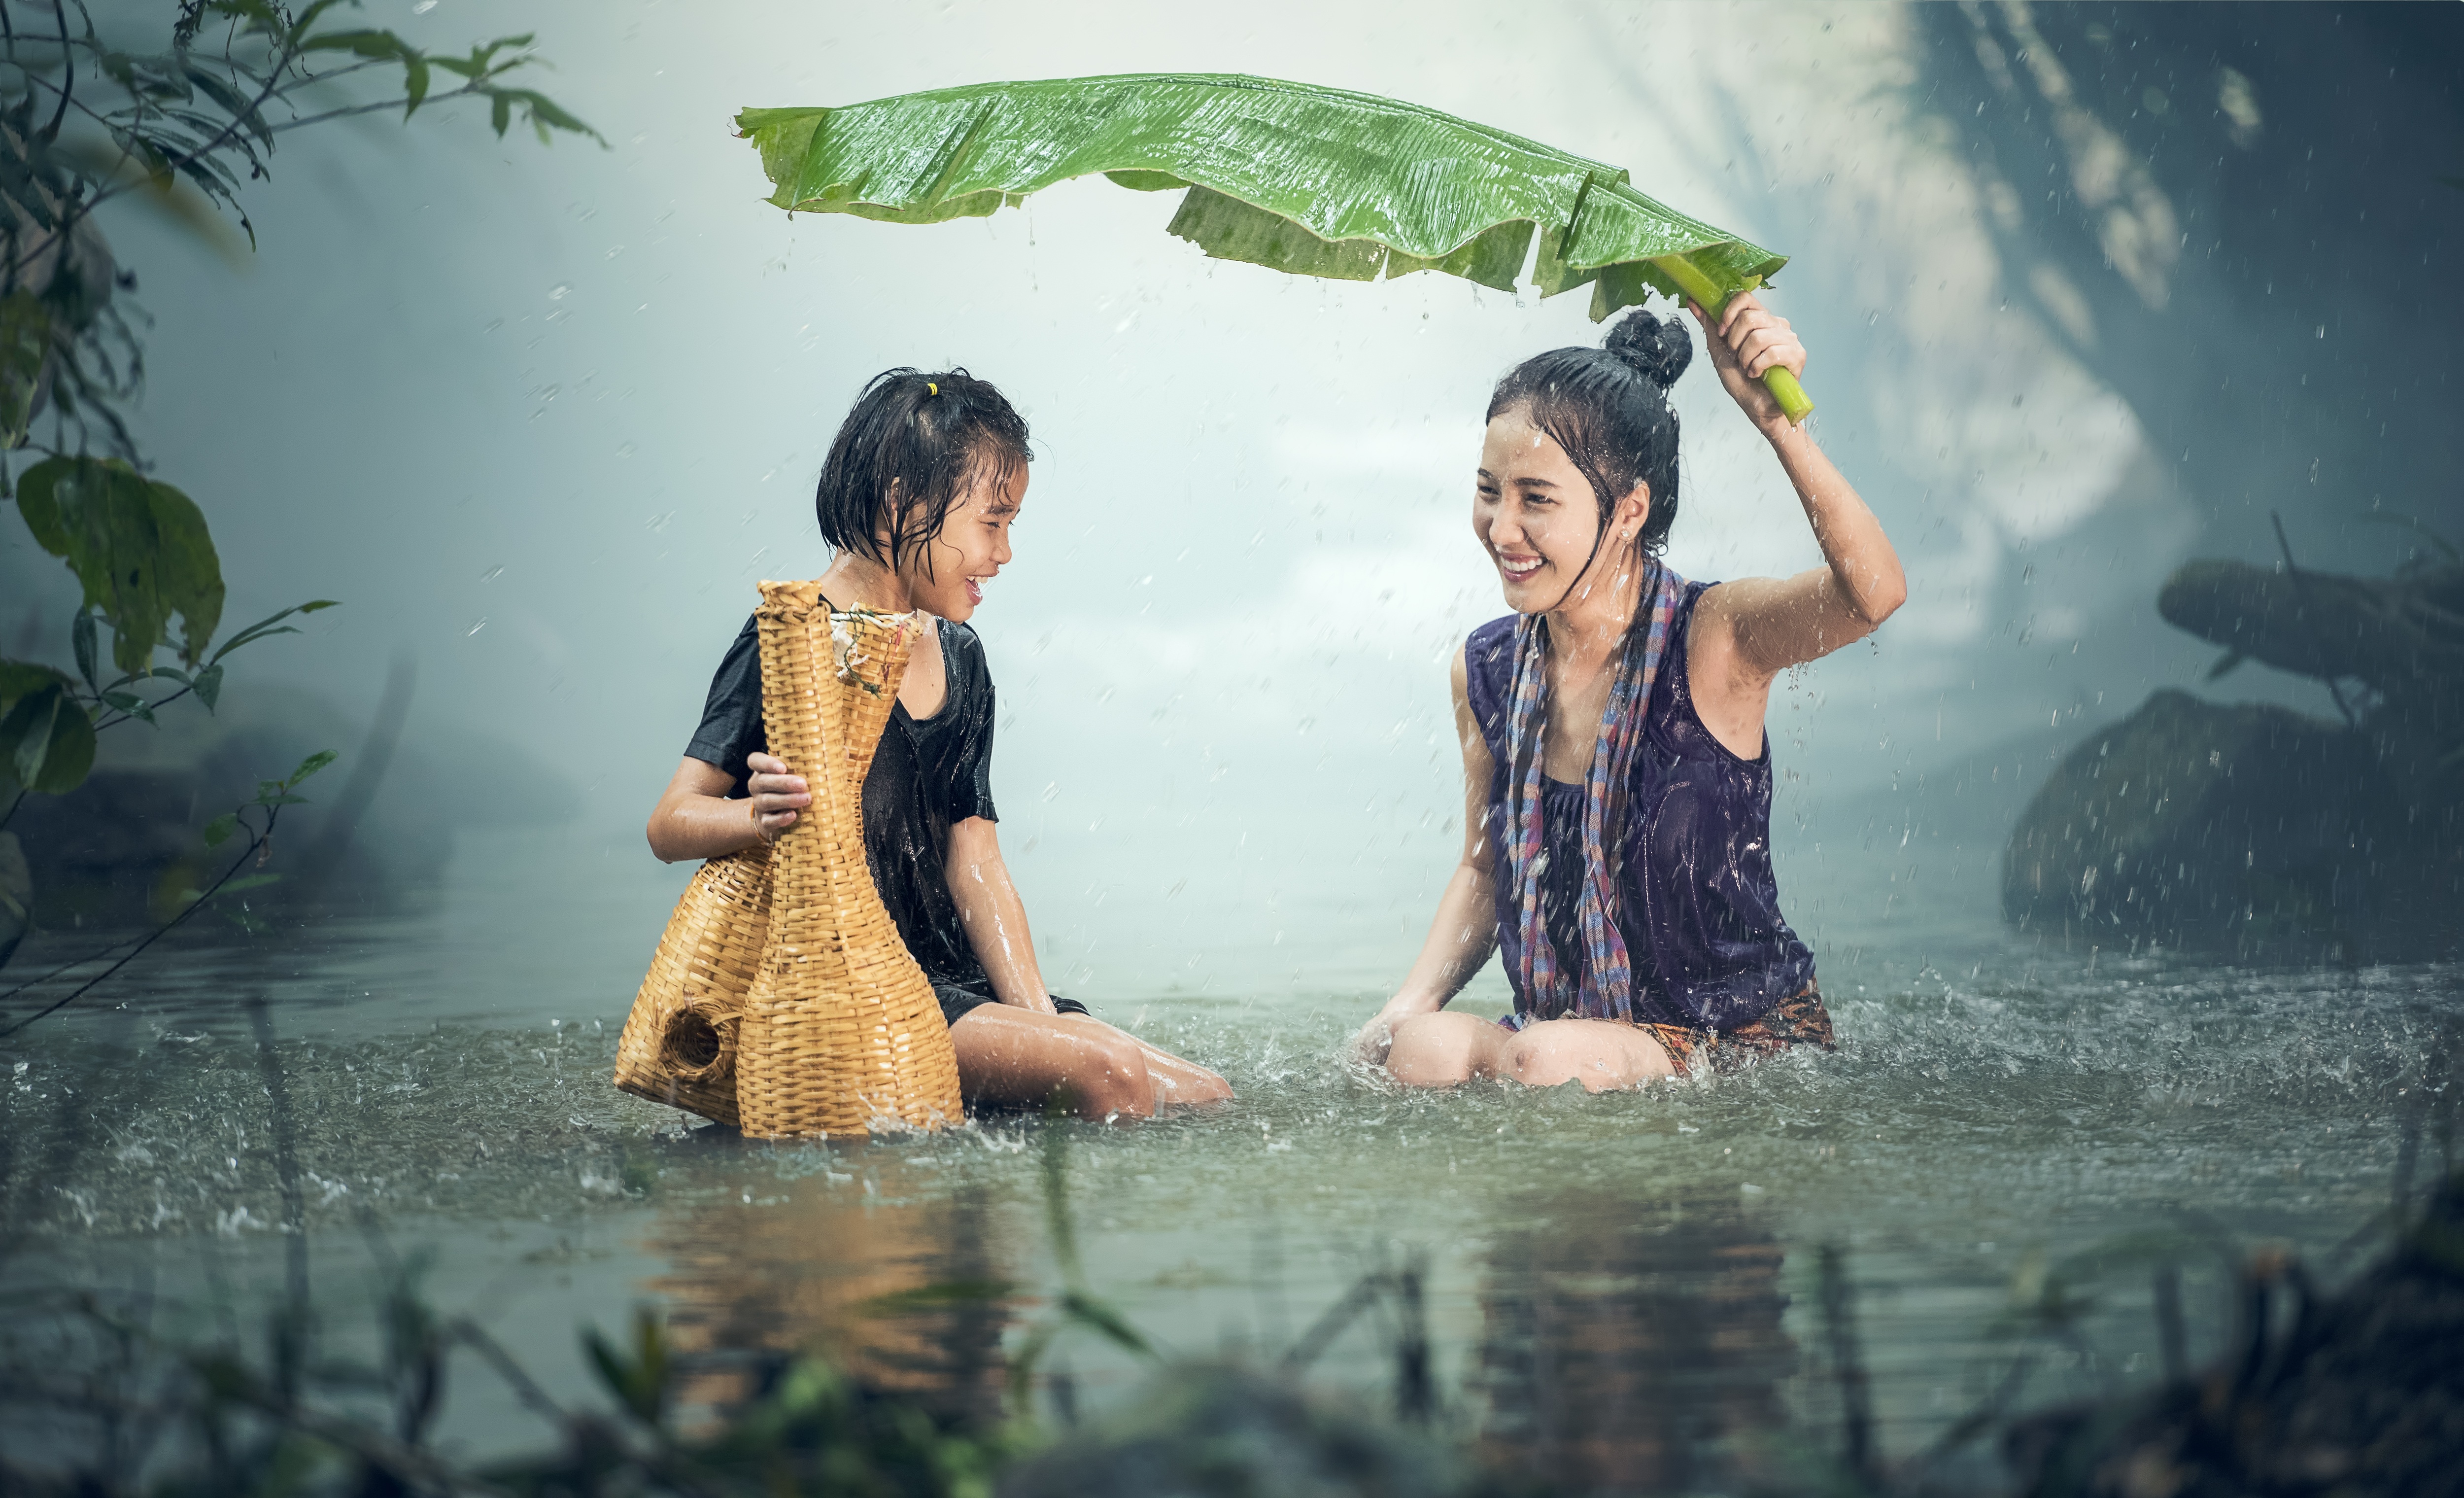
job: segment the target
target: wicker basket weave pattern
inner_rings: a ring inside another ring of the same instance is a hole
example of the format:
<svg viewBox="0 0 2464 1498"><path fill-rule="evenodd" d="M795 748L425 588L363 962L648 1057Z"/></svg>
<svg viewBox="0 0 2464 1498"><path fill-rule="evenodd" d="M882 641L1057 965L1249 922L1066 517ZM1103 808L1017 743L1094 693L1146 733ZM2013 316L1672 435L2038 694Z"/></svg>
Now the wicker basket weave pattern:
<svg viewBox="0 0 2464 1498"><path fill-rule="evenodd" d="M911 650L910 618L866 612L831 614L814 584L764 584L757 616L764 692L764 721L771 752L805 777L813 804L773 848L771 921L735 1043L738 1124L749 1136L794 1136L865 1133L876 1118L930 1129L963 1117L955 1053L932 985L907 951L869 874L862 830L862 786L893 707Z"/></svg>
<svg viewBox="0 0 2464 1498"><path fill-rule="evenodd" d="M864 1133L878 1118L929 1129L962 1117L955 1053L934 990L906 949L870 879L862 834L862 787L894 704L912 646L911 616L828 611L815 584L764 583L758 625L769 751L805 775L813 804L776 844L709 860L693 877L663 934L619 1042L614 1082L621 1089L766 1137Z"/></svg>
<svg viewBox="0 0 2464 1498"><path fill-rule="evenodd" d="M738 1122L735 1069L737 1039L744 1000L759 963L767 932L771 897L770 848L758 847L706 862L692 880L663 934L619 1042L615 1084L626 1090L734 1126Z"/></svg>

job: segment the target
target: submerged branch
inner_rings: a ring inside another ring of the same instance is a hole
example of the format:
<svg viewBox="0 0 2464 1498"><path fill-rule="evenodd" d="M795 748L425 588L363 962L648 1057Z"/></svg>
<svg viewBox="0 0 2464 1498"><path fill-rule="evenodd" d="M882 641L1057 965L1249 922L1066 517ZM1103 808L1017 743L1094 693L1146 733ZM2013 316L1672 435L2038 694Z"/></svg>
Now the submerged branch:
<svg viewBox="0 0 2464 1498"><path fill-rule="evenodd" d="M2389 697L2464 688L2464 621L2457 620L2451 600L2464 585L2464 567L2443 567L2381 581L2291 568L2283 573L2247 563L2194 560L2176 570L2158 594L2159 614L2178 628L2279 670L2329 681L2354 677Z"/></svg>
<svg viewBox="0 0 2464 1498"><path fill-rule="evenodd" d="M2272 510L2270 518L2283 561L2286 575L2299 581L2304 576L2296 562L2279 515ZM2359 719L2345 697L2338 680L2332 676L2325 678L2325 685L2333 701L2349 727L2359 728Z"/></svg>
<svg viewBox="0 0 2464 1498"><path fill-rule="evenodd" d="M51 981L76 968L106 958L139 936L127 936L99 950L62 964L48 974L30 980L0 995L1 1003Z"/></svg>
<svg viewBox="0 0 2464 1498"><path fill-rule="evenodd" d="M263 829L248 828L251 840L233 862L213 883L167 920L137 939L137 945L102 972L53 1002L0 1030L0 1039L8 1038L70 1004L108 980L209 902L245 868L269 848L280 806L268 807ZM67 964L51 976L99 958L126 941L121 942ZM37 979L11 992L10 998L49 979Z"/></svg>

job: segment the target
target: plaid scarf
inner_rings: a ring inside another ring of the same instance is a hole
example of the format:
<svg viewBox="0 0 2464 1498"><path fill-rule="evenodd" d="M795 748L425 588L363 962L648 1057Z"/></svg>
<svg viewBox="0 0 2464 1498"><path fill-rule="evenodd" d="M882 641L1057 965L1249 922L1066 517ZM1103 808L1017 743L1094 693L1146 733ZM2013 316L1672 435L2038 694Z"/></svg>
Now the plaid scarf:
<svg viewBox="0 0 2464 1498"><path fill-rule="evenodd" d="M1547 861L1542 804L1549 642L1545 617L1529 615L1517 621L1508 714L1508 770L1504 845L1520 936L1520 967L1515 985L1529 1020L1572 1016L1634 1021L1633 979L1626 945L1617 920L1616 870L1611 857L1637 751L1644 737L1648 702L1664 659L1671 624L1686 590L1683 579L1651 558L1635 621L1628 628L1586 777L1582 835L1585 872L1577 910L1586 948L1578 981L1564 970L1543 916L1539 881Z"/></svg>

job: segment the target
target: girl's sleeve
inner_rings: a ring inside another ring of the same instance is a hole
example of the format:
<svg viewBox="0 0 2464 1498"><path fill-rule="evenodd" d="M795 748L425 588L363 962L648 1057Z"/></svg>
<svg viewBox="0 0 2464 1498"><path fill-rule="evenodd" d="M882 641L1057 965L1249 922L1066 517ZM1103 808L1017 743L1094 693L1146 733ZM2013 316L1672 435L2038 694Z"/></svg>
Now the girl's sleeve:
<svg viewBox="0 0 2464 1498"><path fill-rule="evenodd" d="M960 738L947 762L947 772L941 779L942 813L951 824L974 817L995 822L999 821L989 783L996 713L996 694L979 641L970 629L965 633L960 650L973 690L967 693L966 716L959 726Z"/></svg>
<svg viewBox="0 0 2464 1498"><path fill-rule="evenodd" d="M768 750L763 716L757 621L750 617L729 649L713 678L702 719L685 752L686 756L717 766L733 778L737 784L731 795L739 794L748 776L748 755Z"/></svg>

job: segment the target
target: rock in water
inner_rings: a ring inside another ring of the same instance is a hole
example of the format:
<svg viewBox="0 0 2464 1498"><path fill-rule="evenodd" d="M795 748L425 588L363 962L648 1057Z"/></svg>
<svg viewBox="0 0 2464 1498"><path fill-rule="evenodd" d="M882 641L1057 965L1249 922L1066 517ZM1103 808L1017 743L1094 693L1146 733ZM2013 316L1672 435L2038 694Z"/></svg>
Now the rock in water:
<svg viewBox="0 0 2464 1498"><path fill-rule="evenodd" d="M2006 851L2002 895L2005 917L2022 928L2109 947L2165 945L2268 960L2384 960L2445 957L2464 942L2464 864L2445 833L2452 815L2426 817L2407 777L2388 774L2369 736L2270 705L2213 705L2168 689L2068 755L2022 815Z"/></svg>
<svg viewBox="0 0 2464 1498"><path fill-rule="evenodd" d="M2464 953L2464 744L2457 737L2464 694L2464 567L2411 568L2387 581L2195 561L2168 580L2158 604L2168 622L2232 650L2216 675L2248 659L2337 684L2347 721L2327 721L2269 705L2208 703L2177 690L2158 691L2129 717L2079 745L2038 791L2013 832L2004 860L2003 913L2020 928L2108 947L2170 946L2266 961L2431 959Z"/></svg>

